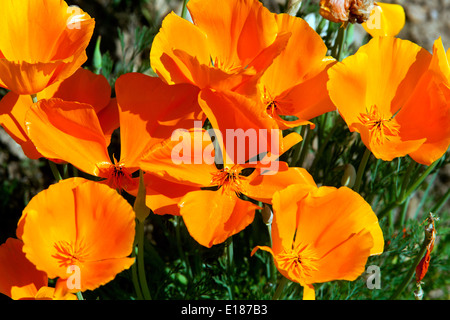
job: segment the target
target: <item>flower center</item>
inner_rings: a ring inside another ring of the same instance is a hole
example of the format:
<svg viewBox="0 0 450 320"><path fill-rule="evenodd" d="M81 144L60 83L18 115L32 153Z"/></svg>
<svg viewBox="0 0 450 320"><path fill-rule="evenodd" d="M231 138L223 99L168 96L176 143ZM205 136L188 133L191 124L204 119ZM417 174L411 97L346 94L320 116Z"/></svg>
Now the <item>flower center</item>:
<svg viewBox="0 0 450 320"><path fill-rule="evenodd" d="M78 265L85 261L86 255L83 251L84 251L84 245L78 242L74 244L70 242L70 243L64 240L62 240L55 243L54 246L58 253L52 256L59 261L59 267L67 267L73 265Z"/></svg>
<svg viewBox="0 0 450 320"><path fill-rule="evenodd" d="M377 106L373 105L364 115L362 112L358 118L364 126L368 128L370 135L371 141L378 145L383 144L387 139L389 142L389 136L394 136L398 135L400 126L394 119L393 117L385 118L380 112Z"/></svg>
<svg viewBox="0 0 450 320"><path fill-rule="evenodd" d="M132 186L134 182L131 174L129 170L122 163L118 163L114 160L114 164L108 163L109 164L104 164L99 168L100 172L99 176L105 178L106 178L106 184L112 188L116 189L120 192L125 188Z"/></svg>
<svg viewBox="0 0 450 320"><path fill-rule="evenodd" d="M296 279L300 280L301 285L305 283L307 278L311 277L313 272L318 270L316 261L318 260L313 250L310 249L306 246L302 248L298 246L297 248L291 249L285 249L277 255L276 259L281 269L292 272L296 278Z"/></svg>
<svg viewBox="0 0 450 320"><path fill-rule="evenodd" d="M211 63L214 68L222 70L228 73L234 73L242 69L242 66L240 65L236 65L233 63L230 64L220 60L218 57L215 57L214 60L211 56Z"/></svg>
<svg viewBox="0 0 450 320"><path fill-rule="evenodd" d="M242 186L242 182L241 180L245 178L239 174L240 170L234 167L230 168L225 168L214 173L212 173L211 185L214 186L223 187L223 191L227 193L234 192L240 195L243 191Z"/></svg>

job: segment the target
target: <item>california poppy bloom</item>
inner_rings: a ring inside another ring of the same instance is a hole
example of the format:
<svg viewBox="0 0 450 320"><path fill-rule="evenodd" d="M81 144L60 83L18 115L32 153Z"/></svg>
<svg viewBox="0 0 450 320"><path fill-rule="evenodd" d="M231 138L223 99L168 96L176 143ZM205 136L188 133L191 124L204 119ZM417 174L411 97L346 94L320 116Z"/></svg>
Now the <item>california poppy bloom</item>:
<svg viewBox="0 0 450 320"><path fill-rule="evenodd" d="M276 14L275 18L280 32L291 32L291 36L285 49L277 56L258 81L259 96L268 115L276 121L281 130L305 124L313 125L309 120L324 113L335 110L334 106L326 92L326 84L328 80L327 70L336 60L326 56L327 48L321 37L303 19L285 14ZM295 116L296 120L288 121L281 116Z"/></svg>
<svg viewBox="0 0 450 320"><path fill-rule="evenodd" d="M272 247L258 246L252 252L252 256L259 248L272 254L277 268L282 275L292 281L299 283L304 289L304 299L315 299L314 284L338 280L346 280L353 281L364 272L368 256L381 254L384 249L383 235L376 216L371 207L360 195L346 187L337 188L331 187L317 187L294 184L274 193L272 204L274 213L272 224Z"/></svg>
<svg viewBox="0 0 450 320"><path fill-rule="evenodd" d="M194 24L172 13L165 17L160 30L153 42L150 55L151 65L154 71L168 84L183 83L191 83L202 89L207 87L224 90L235 90L242 84L258 75L268 66L284 47L290 36L289 32L279 32L274 15L257 0L228 1L214 0L190 0L187 5Z"/></svg>
<svg viewBox="0 0 450 320"><path fill-rule="evenodd" d="M0 86L8 89L18 94L36 94L52 84L68 77L74 73L87 59L85 51L93 33L95 22L89 15L77 7L69 7L66 2L59 0L30 0L16 1L9 0L1 2L0 9Z"/></svg>
<svg viewBox="0 0 450 320"><path fill-rule="evenodd" d="M396 36L403 28L405 24L405 12L402 6L398 4L390 4L386 3L376 2L370 14L369 19L361 24L364 28L372 37L379 36Z"/></svg>
<svg viewBox="0 0 450 320"><path fill-rule="evenodd" d="M118 128L119 124L119 119L116 99L111 97L111 88L106 78L102 75L98 75L84 68L79 68L73 75L62 81L49 86L42 91L36 94L37 100L56 98L64 100L89 104L93 107L99 119L100 125L108 142L114 130ZM17 93L10 91L0 101L0 124L17 143L21 146L24 153L28 158L35 159L43 157L37 150L27 134L27 129L25 125L25 117L33 102L29 95L18 95Z"/></svg>
<svg viewBox="0 0 450 320"><path fill-rule="evenodd" d="M215 153L207 132L203 131L196 132L200 134L199 148L195 148L195 132L187 132L181 143L174 139L155 146L141 159L141 169L179 186L179 192L173 198L164 191L165 201L171 200L172 204L178 204L179 212L183 219L190 234L201 245L208 247L218 244L247 227L254 220L255 210L260 208L248 200L243 200L243 196L258 201L270 203L273 193L284 188L295 181L306 185L315 184L310 175L302 168L287 168L285 163L279 164L279 171L272 175L263 174L265 170L271 170L266 167L256 164L234 164L228 163L218 167L214 162ZM187 141L185 149L178 146ZM186 163L179 161L183 159L192 161ZM148 204L153 211L151 200ZM285 145L293 142L288 140ZM176 158L180 153L182 158ZM156 191L159 187L155 185Z"/></svg>
<svg viewBox="0 0 450 320"><path fill-rule="evenodd" d="M22 249L24 244L21 240L13 238L8 238L4 244L0 245L0 293L4 294L14 300L32 299L41 300L77 300L76 296L70 293L64 292L63 288L48 287L48 281L47 274L43 271L37 270L35 265L27 259Z"/></svg>
<svg viewBox="0 0 450 320"><path fill-rule="evenodd" d="M23 251L28 259L40 270L44 271L51 280L57 278L65 281L70 292L92 290L112 280L120 272L130 267L134 262L134 258L128 258L132 251L135 233L135 214L130 204L113 189L103 184L81 178L70 178L57 183L33 197L24 210L16 232L18 238L23 241Z"/></svg>
<svg viewBox="0 0 450 320"><path fill-rule="evenodd" d="M436 40L432 54L412 42L391 37L376 37L360 48L358 52L329 69L329 81L327 86L332 100L351 131L359 132L364 143L377 158L388 161L408 154L417 162L428 165L438 159L447 151L450 141L450 107L449 103L450 89L450 69L441 39Z"/></svg>
<svg viewBox="0 0 450 320"><path fill-rule="evenodd" d="M203 115L197 103L198 88L190 85L168 86L159 79L135 73L123 75L116 82L116 90L120 127L121 150L120 157L111 159L108 152L108 141L102 129L97 115L91 104L64 101L60 99L41 100L32 106L26 117L28 135L40 153L50 159L59 159L70 163L82 171L91 175L103 178L108 185L119 190L130 188L134 188L137 181L132 178L132 174L139 169L138 162L142 154L148 147L165 139L177 128L190 127L195 119L202 119Z"/></svg>

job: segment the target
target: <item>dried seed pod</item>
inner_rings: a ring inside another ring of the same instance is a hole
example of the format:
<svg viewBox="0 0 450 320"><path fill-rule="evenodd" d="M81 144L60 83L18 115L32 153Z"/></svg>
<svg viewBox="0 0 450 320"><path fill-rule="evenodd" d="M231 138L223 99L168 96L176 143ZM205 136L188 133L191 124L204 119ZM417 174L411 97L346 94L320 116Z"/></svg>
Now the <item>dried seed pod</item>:
<svg viewBox="0 0 450 320"><path fill-rule="evenodd" d="M362 23L368 20L370 16L371 11L374 6L374 0L320 0L320 9L319 13L325 18L333 22L340 23Z"/></svg>

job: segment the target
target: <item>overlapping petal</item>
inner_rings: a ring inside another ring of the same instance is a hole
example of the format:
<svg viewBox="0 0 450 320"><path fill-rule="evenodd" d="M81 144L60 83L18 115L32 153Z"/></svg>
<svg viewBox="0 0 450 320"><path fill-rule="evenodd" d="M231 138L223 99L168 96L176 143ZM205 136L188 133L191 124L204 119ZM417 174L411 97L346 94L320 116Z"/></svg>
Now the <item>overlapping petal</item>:
<svg viewBox="0 0 450 320"><path fill-rule="evenodd" d="M327 85L331 98L351 131L359 132L364 143L376 157L387 161L416 152L429 139L428 147L436 142L436 152L430 152L428 160L417 158L418 162L429 165L448 149L448 131L443 123L448 121L448 84L448 64L443 47L436 45L434 55L412 42L391 37L376 37L359 49L357 53L332 67L329 71L330 80Z"/></svg>
<svg viewBox="0 0 450 320"><path fill-rule="evenodd" d="M367 259L370 255L381 254L384 248L384 242L383 235L376 216L367 202L355 192L348 188L318 187L293 184L283 190L276 192L273 198L274 219L272 225L272 248L266 247L258 247L254 249L253 253L259 248L270 252L274 257L277 268L285 277L300 284L305 287L305 298L311 298L312 284L341 279L346 280L355 280L364 270Z"/></svg>
<svg viewBox="0 0 450 320"><path fill-rule="evenodd" d="M233 90L248 81L268 67L285 46L291 34L279 32L273 15L258 1L253 0L235 1L194 1L188 2L188 8L193 20L193 24L177 16L173 13L167 15L163 22L162 27L153 42L150 57L152 67L157 74L169 84L182 83L191 83L202 89L208 87L225 90Z"/></svg>
<svg viewBox="0 0 450 320"><path fill-rule="evenodd" d="M364 28L372 37L381 36L397 36L403 28L405 24L405 12L402 6L398 4L394 4L386 3L376 2L370 14L369 19L362 24Z"/></svg>
<svg viewBox="0 0 450 320"><path fill-rule="evenodd" d="M52 84L71 76L87 59L85 50L88 45L93 32L95 21L86 13L77 7L69 7L66 2L57 0L19 1L9 1L2 1L0 15L0 85L18 94L36 94Z"/></svg>
<svg viewBox="0 0 450 320"><path fill-rule="evenodd" d="M68 271L68 267L74 265L80 268L80 288L74 288L82 291L87 290L92 290L112 280L117 273L130 267L135 260L127 256L131 254L134 238L135 216L132 208L125 199L118 194L115 190L105 185L80 178L70 178L51 186L34 197L26 207L20 222L21 227L18 233L24 244L23 250L30 261L35 264L37 269L45 271L49 278L68 279L72 273Z"/></svg>

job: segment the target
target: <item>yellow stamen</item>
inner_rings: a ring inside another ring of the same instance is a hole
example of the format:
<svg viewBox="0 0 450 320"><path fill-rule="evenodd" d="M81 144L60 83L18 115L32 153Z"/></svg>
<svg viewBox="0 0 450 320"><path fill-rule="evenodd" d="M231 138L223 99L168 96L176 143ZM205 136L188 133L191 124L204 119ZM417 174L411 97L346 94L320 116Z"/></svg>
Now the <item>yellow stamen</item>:
<svg viewBox="0 0 450 320"><path fill-rule="evenodd" d="M301 247L300 244L297 248L289 249L284 250L275 257L278 263L283 270L290 270L294 274L297 279L301 279L301 282L304 282L309 277L311 277L313 272L318 270L316 262L318 259L314 251L307 246Z"/></svg>
<svg viewBox="0 0 450 320"><path fill-rule="evenodd" d="M243 193L242 180L246 178L240 175L240 169L235 166L231 168L225 168L214 173L212 173L213 176L211 180L211 186L215 186L222 187L222 190L227 193L234 192L238 194Z"/></svg>
<svg viewBox="0 0 450 320"><path fill-rule="evenodd" d="M67 267L71 265L77 265L85 260L87 254L83 252L84 250L84 244L76 242L75 244L62 240L57 242L54 246L58 253L52 256L57 259L58 259L60 263L59 266Z"/></svg>
<svg viewBox="0 0 450 320"><path fill-rule="evenodd" d="M387 140L389 140L389 136L395 136L399 134L399 130L400 126L392 117L386 118L380 113L378 107L374 105L364 114L361 113L358 118L364 126L368 128L370 135L371 141L379 145L384 143Z"/></svg>

